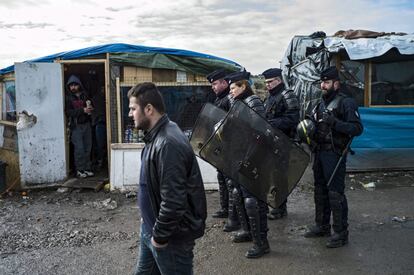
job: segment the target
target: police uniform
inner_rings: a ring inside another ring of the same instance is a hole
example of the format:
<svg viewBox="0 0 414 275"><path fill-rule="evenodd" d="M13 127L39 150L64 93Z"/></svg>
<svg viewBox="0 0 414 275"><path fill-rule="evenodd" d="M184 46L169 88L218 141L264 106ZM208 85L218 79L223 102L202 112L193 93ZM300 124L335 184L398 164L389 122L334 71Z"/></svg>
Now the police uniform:
<svg viewBox="0 0 414 275"><path fill-rule="evenodd" d="M268 209L266 203L258 199L245 188L232 180L229 180L230 185L228 187L233 189L233 199L236 207L239 220L242 229L233 237L233 242L242 242L253 241L254 245L246 252L246 257L251 258L258 258L265 254L271 252L267 238L267 233L268 229L267 224L267 213ZM232 100L233 105L236 100L242 100L257 113L263 117L265 116L265 109L261 99L250 91L245 91L241 94ZM225 78L229 85L240 80L248 80L250 75L248 72L237 72L229 75Z"/></svg>
<svg viewBox="0 0 414 275"><path fill-rule="evenodd" d="M363 128L358 111L358 107L355 100L347 94L345 90L340 88L336 90L332 89L322 96L322 100L315 108L312 113L312 119L316 124L316 130L314 138L316 144L315 148L313 168L315 185L314 195L315 205L315 219L316 225L311 227L309 231L305 233L305 237L319 237L331 235L330 217L332 212L332 226L334 233L329 239L326 245L329 249L345 245L348 241L348 209L347 200L345 194L346 150L353 137L362 134ZM339 81L338 72L335 67L330 67L321 73L321 80L324 81L328 80ZM340 160L340 162L337 170L334 175L335 167ZM333 173L333 178L329 184L329 182ZM344 155L341 161L341 155Z"/></svg>
<svg viewBox="0 0 414 275"><path fill-rule="evenodd" d="M217 178L219 186L220 209L211 216L217 218L227 218L229 210L229 192L227 188L226 178L223 173L217 170ZM227 112L228 112L231 106L229 96L229 87L228 87L217 94L214 103L214 105L222 109ZM207 75L206 77L209 82L212 83L217 80L224 79L226 73L224 69L218 69ZM229 227L228 226L223 229L226 231L230 231L237 230L239 226Z"/></svg>
<svg viewBox="0 0 414 275"><path fill-rule="evenodd" d="M293 138L295 134L297 124L299 123L299 105L298 100L293 90L286 89L284 84L282 81L281 83L269 91L269 94L264 102L265 108L265 117L273 127L278 129L285 133L289 137ZM271 210L268 218L272 220L281 218L287 215L286 199L279 207ZM262 74L266 80L278 77L282 80L282 70L277 68L270 68L262 73Z"/></svg>

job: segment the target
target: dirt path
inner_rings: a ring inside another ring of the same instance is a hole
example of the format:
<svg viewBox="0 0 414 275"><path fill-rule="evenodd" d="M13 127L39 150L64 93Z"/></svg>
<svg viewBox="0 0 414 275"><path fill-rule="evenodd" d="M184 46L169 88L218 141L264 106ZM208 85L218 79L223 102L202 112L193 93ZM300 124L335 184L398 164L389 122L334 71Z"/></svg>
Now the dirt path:
<svg viewBox="0 0 414 275"><path fill-rule="evenodd" d="M272 252L261 259L251 260L245 259L244 254L251 244L233 244L230 240L230 234L222 232L223 220L210 218L218 203L218 192L207 193L209 217L205 236L197 242L195 254L195 274L392 274L412 274L414 267L414 172L363 174L347 175L347 190L350 212L350 242L348 246L337 249L325 249L325 239L306 239L302 237L307 225L313 223L313 196L310 181L311 176L308 171L303 180L288 199L288 218L277 221L269 221L269 239ZM125 194L109 194L100 192L72 190L72 192L60 193L55 190L29 191L27 199L18 194L0 199L0 274L130 274L136 260L139 223L135 197L127 198ZM366 188L361 184L367 184L376 185L375 189Z"/></svg>

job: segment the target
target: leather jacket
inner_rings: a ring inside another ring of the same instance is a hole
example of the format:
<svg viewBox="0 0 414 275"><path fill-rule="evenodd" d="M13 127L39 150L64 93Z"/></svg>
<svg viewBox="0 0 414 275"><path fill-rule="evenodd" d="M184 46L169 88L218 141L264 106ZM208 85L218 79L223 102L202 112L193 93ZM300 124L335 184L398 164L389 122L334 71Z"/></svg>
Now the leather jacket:
<svg viewBox="0 0 414 275"><path fill-rule="evenodd" d="M146 163L146 174L148 178L148 191L152 208L156 219L152 234L153 238L157 243L178 242L193 240L200 237L204 234L205 226L205 222L207 215L206 198L200 170L193 150L189 143L188 139L174 122L170 121L167 115L163 115L157 123L144 137L146 157L140 160Z"/></svg>

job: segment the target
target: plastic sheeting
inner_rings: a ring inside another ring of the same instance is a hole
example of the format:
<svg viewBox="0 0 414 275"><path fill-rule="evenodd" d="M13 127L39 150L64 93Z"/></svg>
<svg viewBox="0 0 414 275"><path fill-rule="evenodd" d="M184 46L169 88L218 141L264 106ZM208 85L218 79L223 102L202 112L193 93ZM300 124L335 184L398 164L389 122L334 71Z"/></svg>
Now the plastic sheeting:
<svg viewBox="0 0 414 275"><path fill-rule="evenodd" d="M28 62L43 62L47 63L52 62L57 59L66 60L76 59L88 57L92 58L103 54L110 53L116 55L115 60L122 61L134 62L132 58L139 58L146 55L151 57L145 59L147 62L139 62L141 66L152 68L160 68L182 70L201 74L205 74L217 68L225 67L233 71L240 70L241 66L233 61L214 56L187 50L153 47L117 43L91 47L59 53L27 61ZM14 66L10 66L0 70L0 75L6 74L14 71ZM136 55L129 56L125 53L136 53Z"/></svg>
<svg viewBox="0 0 414 275"><path fill-rule="evenodd" d="M414 169L414 108L359 108L364 130L362 135L354 139L351 148L355 151L355 155L350 155L348 159L348 170L365 170L392 169Z"/></svg>
<svg viewBox="0 0 414 275"><path fill-rule="evenodd" d="M295 36L290 43L282 60L283 77L288 87L294 90L299 100L301 108L301 118L310 113L320 100L321 94L319 83L320 72L332 64L330 60L331 55L345 49L351 59L367 59L380 56L395 48L402 55L414 55L414 35L390 35L375 38L346 39L338 37L325 37ZM360 108L361 117L364 125L364 133L353 141L352 147L356 154L348 156L348 169L362 171L384 169L414 169L414 108L382 108L372 107L370 108ZM344 70L341 76L350 92L357 91L360 96L364 88L363 73L363 67L359 67L350 60L342 64ZM397 78L391 77L389 73L380 75L387 80L395 82ZM406 76L411 74L407 72L400 74L397 80ZM362 104L364 99L356 97L357 101ZM400 61L405 57L401 56Z"/></svg>
<svg viewBox="0 0 414 275"><path fill-rule="evenodd" d="M414 34L410 34L408 35L395 35L383 36L375 38L346 39L341 37L326 37L324 40L324 44L329 52L337 52L342 49L345 49L351 60L356 60L367 59L384 55L386 53L395 47L402 55L414 55Z"/></svg>

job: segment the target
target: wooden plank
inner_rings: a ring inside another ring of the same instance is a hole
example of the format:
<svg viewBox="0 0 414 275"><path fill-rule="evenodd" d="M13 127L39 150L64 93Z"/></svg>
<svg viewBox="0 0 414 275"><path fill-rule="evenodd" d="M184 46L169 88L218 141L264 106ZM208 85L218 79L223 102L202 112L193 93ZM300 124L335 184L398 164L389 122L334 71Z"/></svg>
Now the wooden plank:
<svg viewBox="0 0 414 275"><path fill-rule="evenodd" d="M139 82L134 83L134 85L139 83L140 82L152 82L153 80L153 70L150 68L136 67L136 73L137 81Z"/></svg>
<svg viewBox="0 0 414 275"><path fill-rule="evenodd" d="M121 97L120 82L120 78L118 77L116 77L116 90L117 108L117 113L118 131L118 142L122 142L122 126L121 128L122 123L122 119L121 104Z"/></svg>
<svg viewBox="0 0 414 275"><path fill-rule="evenodd" d="M153 69L153 82L176 82L176 72L175 70L163 69Z"/></svg>
<svg viewBox="0 0 414 275"><path fill-rule="evenodd" d="M72 63L76 64L87 63L104 63L108 60L104 59L78 59L74 60L54 60L55 63L69 64Z"/></svg>

